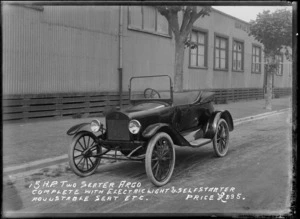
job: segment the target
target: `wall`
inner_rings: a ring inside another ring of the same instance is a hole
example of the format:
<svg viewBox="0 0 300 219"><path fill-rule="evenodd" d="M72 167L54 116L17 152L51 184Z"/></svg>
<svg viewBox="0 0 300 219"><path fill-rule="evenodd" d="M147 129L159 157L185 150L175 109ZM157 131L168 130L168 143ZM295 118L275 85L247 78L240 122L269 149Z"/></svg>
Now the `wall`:
<svg viewBox="0 0 300 219"><path fill-rule="evenodd" d="M128 6L123 6L123 64L123 90L127 91L130 77L135 76L158 75L170 75L173 79L174 65L174 56L175 44L171 37L162 36L152 33L147 33L143 31L137 30L130 28L129 21L129 13Z"/></svg>
<svg viewBox="0 0 300 219"><path fill-rule="evenodd" d="M251 66L252 44L253 43L259 44L251 37L249 37L247 32L242 29L234 27L237 24L247 25L247 23L223 14L224 13L213 10L210 15L199 19L195 22L194 26L202 28L208 32L208 64L207 69L193 69L188 67L189 52L187 49L185 56L187 60L185 64L186 71L185 74L185 89L226 88L259 87L263 86L264 73L263 66L261 74L255 74L251 73ZM228 71L215 70L213 61L214 57L214 40L215 34L219 34L223 35L229 39L228 52ZM232 50L233 38L244 42L244 71L240 72L232 71ZM262 61L263 59L263 53L262 55Z"/></svg>
<svg viewBox="0 0 300 219"><path fill-rule="evenodd" d="M21 94L75 92L98 91L117 91L118 85L118 6L110 7L103 6L99 7L85 6L75 7L77 6L44 6L44 11L36 10L19 6L4 5L2 10L3 12L3 44L3 94Z"/></svg>
<svg viewBox="0 0 300 219"><path fill-rule="evenodd" d="M43 6L41 10L19 6L3 5L2 9L3 17L3 94L32 94L57 93L118 91L118 51L119 6L79 6ZM251 56L253 39L243 30L235 27L235 22L243 22L214 10L210 16L197 20L195 26L208 30L208 69L195 69L189 68L189 49L185 50L184 77L184 90L218 88L263 88L264 73L263 66L261 74L251 74ZM123 62L123 90L128 91L128 83L131 76L167 74L173 78L174 66L174 55L175 43L172 37L161 36L136 30L130 29L128 24L128 6L122 6L123 12L123 32L122 36L123 44L122 58ZM229 36L229 71L213 71L213 59L214 37L215 32ZM244 41L245 49L244 66L244 72L232 72L232 41L233 37ZM275 76L274 81L275 87L291 87L291 64L284 64L284 76Z"/></svg>

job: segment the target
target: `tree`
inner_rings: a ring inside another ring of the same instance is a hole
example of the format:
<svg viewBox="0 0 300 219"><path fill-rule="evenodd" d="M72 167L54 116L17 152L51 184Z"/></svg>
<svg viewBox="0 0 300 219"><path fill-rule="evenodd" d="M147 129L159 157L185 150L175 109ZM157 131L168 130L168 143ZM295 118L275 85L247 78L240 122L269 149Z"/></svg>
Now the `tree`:
<svg viewBox="0 0 300 219"><path fill-rule="evenodd" d="M272 83L272 79L279 66L278 58L277 60L275 55L281 55L282 50L285 50L285 55L288 60L291 60L291 55L287 47L292 47L292 12L286 8L284 9L278 9L272 13L268 10L258 14L256 20L250 22L250 31L249 35L255 36L253 37L264 45L264 50L266 63L265 64L265 69L267 76L267 90L265 98L265 108L271 111L272 107L272 96L273 92Z"/></svg>
<svg viewBox="0 0 300 219"><path fill-rule="evenodd" d="M183 74L184 52L185 48L192 45L188 42L188 37L192 29L194 23L198 18L203 17L210 14L211 8L207 6L200 8L196 6L156 6L156 7L160 14L164 16L167 20L171 30L174 35L175 41L175 53L174 86L174 90L178 92L183 91ZM182 18L181 25L178 24L180 23L178 13L182 11Z"/></svg>

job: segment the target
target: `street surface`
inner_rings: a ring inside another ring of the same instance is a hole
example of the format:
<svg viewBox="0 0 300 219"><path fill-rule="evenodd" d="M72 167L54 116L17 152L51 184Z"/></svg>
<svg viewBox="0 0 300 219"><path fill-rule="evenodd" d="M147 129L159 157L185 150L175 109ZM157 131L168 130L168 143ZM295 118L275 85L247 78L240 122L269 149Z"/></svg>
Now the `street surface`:
<svg viewBox="0 0 300 219"><path fill-rule="evenodd" d="M8 216L18 212L23 217L27 215L37 215L41 213L171 213L224 214L281 214L288 213L290 208L292 168L291 121L290 111L270 117L236 126L234 131L230 133L230 145L228 155L222 158L215 157L211 143L201 148L176 147L176 163L174 172L170 182L165 186L158 188L152 185L146 176L144 164L136 162L124 162L106 163L99 166L98 170L94 175L84 178L77 177L66 165L54 170L45 169L39 173L16 180L5 180L4 185L4 210Z"/></svg>

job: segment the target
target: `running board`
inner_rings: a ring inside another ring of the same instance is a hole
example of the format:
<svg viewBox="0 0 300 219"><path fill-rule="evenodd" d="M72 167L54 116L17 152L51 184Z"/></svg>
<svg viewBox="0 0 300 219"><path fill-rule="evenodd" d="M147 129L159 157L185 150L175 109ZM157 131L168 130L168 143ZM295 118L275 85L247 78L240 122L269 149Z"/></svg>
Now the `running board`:
<svg viewBox="0 0 300 219"><path fill-rule="evenodd" d="M205 138L201 138L190 142L191 147L199 147L207 144L211 142L213 140L211 139Z"/></svg>
<svg viewBox="0 0 300 219"><path fill-rule="evenodd" d="M199 128L193 131L182 132L181 134L188 142L192 142L197 140L198 139L203 136L203 131Z"/></svg>

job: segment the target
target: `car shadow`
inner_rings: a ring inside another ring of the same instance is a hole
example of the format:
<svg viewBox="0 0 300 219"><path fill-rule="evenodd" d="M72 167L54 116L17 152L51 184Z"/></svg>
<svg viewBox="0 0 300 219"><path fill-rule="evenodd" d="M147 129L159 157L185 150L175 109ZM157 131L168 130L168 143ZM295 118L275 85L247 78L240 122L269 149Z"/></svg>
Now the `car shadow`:
<svg viewBox="0 0 300 219"><path fill-rule="evenodd" d="M199 148L184 147L180 147L176 146L175 149L176 158L175 159L175 165L172 180L181 179L179 178L185 177L189 174L189 170L191 170L195 167L202 165L205 166L207 162L215 158L214 153L212 146L206 146ZM122 180L126 179L131 181L136 180L143 181L146 183L148 179L146 175L145 166L145 162L121 161L117 161L115 162L102 164L94 174L105 175L115 178L119 178Z"/></svg>

